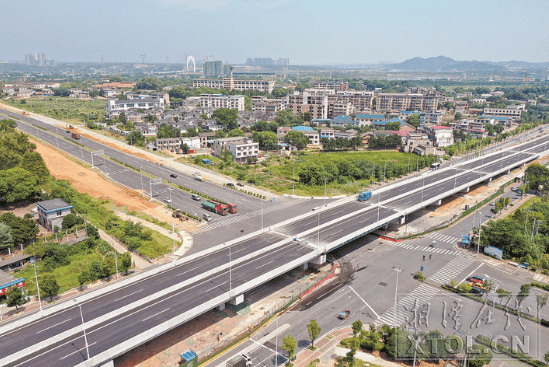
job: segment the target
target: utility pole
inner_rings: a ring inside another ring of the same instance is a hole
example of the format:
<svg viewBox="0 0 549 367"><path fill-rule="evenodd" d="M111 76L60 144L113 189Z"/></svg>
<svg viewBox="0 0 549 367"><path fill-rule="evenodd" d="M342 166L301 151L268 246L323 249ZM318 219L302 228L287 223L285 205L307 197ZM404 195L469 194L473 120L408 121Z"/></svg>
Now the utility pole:
<svg viewBox="0 0 549 367"><path fill-rule="evenodd" d="M143 55L140 55L142 59L144 65L145 62L145 59L146 55L145 54L141 54Z"/></svg>

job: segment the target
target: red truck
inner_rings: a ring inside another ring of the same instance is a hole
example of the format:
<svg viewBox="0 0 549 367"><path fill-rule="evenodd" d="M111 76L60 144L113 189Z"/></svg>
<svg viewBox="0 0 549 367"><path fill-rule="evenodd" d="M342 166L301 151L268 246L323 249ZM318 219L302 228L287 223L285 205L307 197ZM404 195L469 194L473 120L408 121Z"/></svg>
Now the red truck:
<svg viewBox="0 0 549 367"><path fill-rule="evenodd" d="M230 213L234 214L238 212L237 205L235 204L228 204L229 212Z"/></svg>
<svg viewBox="0 0 549 367"><path fill-rule="evenodd" d="M220 203L215 202L208 200L201 202L202 207L205 209L215 213L223 216L227 215L227 214L229 210L228 206Z"/></svg>
<svg viewBox="0 0 549 367"><path fill-rule="evenodd" d="M80 139L80 135L76 133L73 133L71 134L72 138L76 139Z"/></svg>

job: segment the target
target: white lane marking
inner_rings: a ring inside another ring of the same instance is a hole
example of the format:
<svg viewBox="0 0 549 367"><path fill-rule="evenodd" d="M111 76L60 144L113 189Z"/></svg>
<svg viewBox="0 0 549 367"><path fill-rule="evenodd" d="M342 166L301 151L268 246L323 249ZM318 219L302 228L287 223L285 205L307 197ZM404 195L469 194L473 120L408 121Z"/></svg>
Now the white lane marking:
<svg viewBox="0 0 549 367"><path fill-rule="evenodd" d="M379 318L379 316L371 306L356 292L356 290L350 286L348 287L362 300L365 305L369 307L374 314L375 314L376 318Z"/></svg>
<svg viewBox="0 0 549 367"><path fill-rule="evenodd" d="M164 310L159 312L144 319L141 320L144 321L145 321L162 313L170 309L171 308L168 308Z"/></svg>
<svg viewBox="0 0 549 367"><path fill-rule="evenodd" d="M64 356L65 357L61 357L60 360L62 360L74 354L79 353L82 351L83 351L87 348L86 347L79 349L74 352ZM98 342L96 342L89 344L88 347L93 345L97 343Z"/></svg>
<svg viewBox="0 0 549 367"><path fill-rule="evenodd" d="M271 263L275 261L273 260L270 261L270 262L263 264L255 268L256 269L258 269L265 266L270 264Z"/></svg>
<svg viewBox="0 0 549 367"><path fill-rule="evenodd" d="M118 300L120 300L132 295L139 292L143 291L143 289L138 289L140 290L131 293L122 297L117 299Z"/></svg>
<svg viewBox="0 0 549 367"><path fill-rule="evenodd" d="M72 320L70 319L66 319L66 320L51 326L45 329L41 330L35 333L37 334L52 328L62 324L66 322Z"/></svg>

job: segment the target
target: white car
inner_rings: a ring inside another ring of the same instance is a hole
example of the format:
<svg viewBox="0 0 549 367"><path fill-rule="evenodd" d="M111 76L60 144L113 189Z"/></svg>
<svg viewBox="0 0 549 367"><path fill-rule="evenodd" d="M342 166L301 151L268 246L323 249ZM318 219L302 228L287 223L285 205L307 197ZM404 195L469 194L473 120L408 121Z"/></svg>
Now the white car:
<svg viewBox="0 0 549 367"><path fill-rule="evenodd" d="M165 197L164 200L165 202L170 203L171 203L171 199L169 197Z"/></svg>

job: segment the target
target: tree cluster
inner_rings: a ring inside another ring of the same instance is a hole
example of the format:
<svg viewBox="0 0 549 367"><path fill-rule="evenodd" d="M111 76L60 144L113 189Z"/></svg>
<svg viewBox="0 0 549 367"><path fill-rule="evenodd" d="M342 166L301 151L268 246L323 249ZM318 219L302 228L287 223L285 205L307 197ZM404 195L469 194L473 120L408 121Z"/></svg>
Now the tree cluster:
<svg viewBox="0 0 549 367"><path fill-rule="evenodd" d="M357 148L362 146L362 139L360 136L356 136L350 139L338 137L334 139L322 138L322 146L325 151L332 151L348 149L352 148L356 150Z"/></svg>
<svg viewBox="0 0 549 367"><path fill-rule="evenodd" d="M369 147L374 149L377 148L387 148L392 147L396 148L402 144L402 140L401 136L394 134L386 136L385 135L381 135L377 137L371 137L368 141L368 143Z"/></svg>

